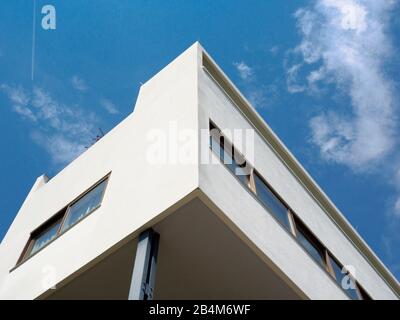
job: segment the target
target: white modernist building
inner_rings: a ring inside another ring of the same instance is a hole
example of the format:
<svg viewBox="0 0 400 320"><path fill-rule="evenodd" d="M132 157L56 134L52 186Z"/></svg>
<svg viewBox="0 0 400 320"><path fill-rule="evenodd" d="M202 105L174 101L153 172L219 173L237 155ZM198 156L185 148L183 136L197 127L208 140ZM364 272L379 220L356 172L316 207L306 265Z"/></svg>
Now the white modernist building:
<svg viewBox="0 0 400 320"><path fill-rule="evenodd" d="M37 179L0 246L0 299L399 299L400 291L398 282L289 151L199 44L197 42L141 87L133 113L53 178L49 179L44 175Z"/></svg>

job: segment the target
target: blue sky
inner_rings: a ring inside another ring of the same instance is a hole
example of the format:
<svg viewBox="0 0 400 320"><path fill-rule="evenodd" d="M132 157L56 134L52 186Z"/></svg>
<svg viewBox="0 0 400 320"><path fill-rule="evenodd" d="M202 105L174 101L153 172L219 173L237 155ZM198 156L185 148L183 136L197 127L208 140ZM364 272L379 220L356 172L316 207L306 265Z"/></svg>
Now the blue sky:
<svg viewBox="0 0 400 320"><path fill-rule="evenodd" d="M331 198L348 219L395 275L400 279L400 163L398 118L399 114L398 97L400 58L396 53L400 45L399 5L397 1L353 0L253 1L182 1L76 0L72 1L36 0L36 29L34 79L31 80L33 0L1 1L0 8L0 136L2 178L0 182L0 239L2 239L35 179L43 173L53 176L89 144L99 127L106 131L111 129L132 111L139 86L194 42L198 40L255 106L263 117ZM42 30L40 9L48 3L56 8L57 30Z"/></svg>

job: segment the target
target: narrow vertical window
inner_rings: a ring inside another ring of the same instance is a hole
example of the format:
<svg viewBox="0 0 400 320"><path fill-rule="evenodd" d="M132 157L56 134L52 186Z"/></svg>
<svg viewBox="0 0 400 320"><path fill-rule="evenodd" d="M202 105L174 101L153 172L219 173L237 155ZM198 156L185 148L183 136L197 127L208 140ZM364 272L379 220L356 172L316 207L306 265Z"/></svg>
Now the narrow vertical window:
<svg viewBox="0 0 400 320"><path fill-rule="evenodd" d="M329 255L330 263L331 263L335 278L340 287L344 290L351 299L356 300L360 300L360 296L359 295L357 286L355 281L349 273L343 267L336 259Z"/></svg>
<svg viewBox="0 0 400 320"><path fill-rule="evenodd" d="M248 165L244 158L233 146L225 137L221 135L220 130L215 127L211 122L210 125L210 147L213 152L218 156L221 162L235 175L247 186L249 186L250 178L250 168L246 166Z"/></svg>
<svg viewBox="0 0 400 320"><path fill-rule="evenodd" d="M220 134L220 133L219 129L218 129L210 123L210 147L213 152L218 156L221 161L223 161L224 153L223 146L223 142L222 137Z"/></svg>
<svg viewBox="0 0 400 320"><path fill-rule="evenodd" d="M316 262L323 266L326 265L324 252L326 252L322 244L318 240L307 228L297 217L294 220L295 223L296 235L298 241L303 247L311 256Z"/></svg>
<svg viewBox="0 0 400 320"><path fill-rule="evenodd" d="M290 232L290 224L288 214L288 209L272 191L260 175L256 171L254 174L254 181L255 185L256 193L260 201L265 205L272 215L274 215Z"/></svg>
<svg viewBox="0 0 400 320"><path fill-rule="evenodd" d="M213 152L225 166L231 172L256 196L270 214L274 216L296 239L297 241L312 258L332 276L351 299L371 299L369 296L352 277L349 273L345 271L337 260L333 258L325 247L296 215L285 203L281 198L256 170L253 166L249 166L243 155L229 142L217 127L210 121L210 147Z"/></svg>

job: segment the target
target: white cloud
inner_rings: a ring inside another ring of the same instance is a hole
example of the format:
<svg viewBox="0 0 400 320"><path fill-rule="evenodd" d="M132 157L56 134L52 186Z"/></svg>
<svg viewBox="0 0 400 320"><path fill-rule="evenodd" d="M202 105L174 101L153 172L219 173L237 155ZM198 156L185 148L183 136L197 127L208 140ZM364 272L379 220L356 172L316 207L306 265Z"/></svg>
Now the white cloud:
<svg viewBox="0 0 400 320"><path fill-rule="evenodd" d="M31 136L32 140L46 150L55 164L65 164L71 161L85 150L85 145L89 143L96 134L97 126L97 118L93 114L86 112L77 106L68 106L53 98L49 92L39 87L34 87L31 92L21 87L14 87L3 84L0 87L7 95L12 105L12 110L21 116L22 119L27 119L35 123Z"/></svg>
<svg viewBox="0 0 400 320"><path fill-rule="evenodd" d="M21 116L30 120L34 122L36 122L36 117L33 113L32 110L27 107L26 107L19 105L14 105L12 108L14 112L15 112Z"/></svg>
<svg viewBox="0 0 400 320"><path fill-rule="evenodd" d="M291 93L297 93L302 92L306 90L306 86L304 85L300 85L298 82L298 72L301 67L301 64L296 64L292 66L287 70L287 78L286 76L287 88L290 94Z"/></svg>
<svg viewBox="0 0 400 320"><path fill-rule="evenodd" d="M253 69L246 64L246 63L242 61L243 62L235 62L234 65L240 76L242 80L247 81L251 80L253 76Z"/></svg>
<svg viewBox="0 0 400 320"><path fill-rule="evenodd" d="M267 101L264 90L260 89L261 90L253 89L248 91L248 101L256 108L261 106L265 104Z"/></svg>
<svg viewBox="0 0 400 320"><path fill-rule="evenodd" d="M70 162L83 152L85 151L85 144L70 138L62 134L58 133L47 135L42 132L33 131L31 136L33 141L39 145L45 148L51 156L52 160L55 164L65 164Z"/></svg>
<svg viewBox="0 0 400 320"><path fill-rule="evenodd" d="M340 15L337 17L338 21L334 22L339 24L343 30L354 30L358 33L365 31L367 28L367 9L360 3L350 1L346 0L323 0L324 4L328 7L334 8L340 12Z"/></svg>
<svg viewBox="0 0 400 320"><path fill-rule="evenodd" d="M278 54L280 49L279 46L276 45L276 46L271 47L269 50L270 53L274 56Z"/></svg>
<svg viewBox="0 0 400 320"><path fill-rule="evenodd" d="M256 108L261 108L266 106L271 101L267 97L267 93L272 91L273 85L268 87L264 86L257 83L255 74L254 69L244 62L242 61L240 62L235 62L233 63L239 75L243 82L244 88L243 88L246 96L249 102Z"/></svg>
<svg viewBox="0 0 400 320"><path fill-rule="evenodd" d="M50 95L41 88L35 87L33 91L32 105L36 108L36 112L39 118L45 121L52 127L55 129L60 129L61 125L63 107L56 102L56 101L52 99Z"/></svg>
<svg viewBox="0 0 400 320"><path fill-rule="evenodd" d="M88 90L88 87L85 81L78 76L76 75L74 75L71 79L71 83L74 88L79 91L83 92Z"/></svg>
<svg viewBox="0 0 400 320"><path fill-rule="evenodd" d="M394 214L399 217L400 217L400 196L396 201L394 207Z"/></svg>
<svg viewBox="0 0 400 320"><path fill-rule="evenodd" d="M246 90L246 94L249 101L254 107L258 109L272 107L279 99L279 89L276 83L271 84L266 86L261 84L249 85Z"/></svg>
<svg viewBox="0 0 400 320"><path fill-rule="evenodd" d="M118 108L116 107L114 103L107 99L104 99L104 98L100 100L100 104L108 113L113 114L118 114L119 112Z"/></svg>
<svg viewBox="0 0 400 320"><path fill-rule="evenodd" d="M7 94L9 98L12 103L18 105L25 106L28 104L29 100L29 96L27 92L21 86L17 87L13 87L5 84L0 84L0 89Z"/></svg>
<svg viewBox="0 0 400 320"><path fill-rule="evenodd" d="M393 215L398 218L400 218L400 169L397 169L397 171L394 176L393 182L395 185L396 190L397 188L397 193L398 193L397 197L394 202L393 207Z"/></svg>
<svg viewBox="0 0 400 320"><path fill-rule="evenodd" d="M289 52L289 56L292 60L291 65L286 62L287 70L287 88L290 93L297 94L301 92L313 95L336 90L335 95L339 97L336 107L327 109L310 119L311 140L318 148L323 159L347 166L357 173L373 173L385 178L388 184L394 186L397 197L388 196L390 206L385 218L386 223L382 231L382 244L387 260L393 268L399 268L400 264L393 248L398 248L400 241L399 231L400 225L400 171L394 159L398 159L400 155L397 145L397 113L399 106L396 85L387 73L387 63L397 53L392 46L389 31L389 25L394 6L399 2L391 0L314 0L312 6L298 10L295 15L302 39L296 48Z"/></svg>
<svg viewBox="0 0 400 320"><path fill-rule="evenodd" d="M393 82L385 73L384 65L386 60L393 52L389 37L386 32L393 1L359 0L316 0L312 7L299 9L295 15L302 38L301 42L293 51L294 55L301 58L300 62L295 63L287 69L287 82L289 92L296 93L305 91L309 93L317 90L322 83L334 84L348 96L350 101L346 115L333 111L323 113L309 121L312 132L312 140L320 149L322 155L325 159L346 165L355 170L367 170L382 160L392 151L396 143L394 134L396 119L395 115L396 101ZM304 80L299 81L301 72Z"/></svg>

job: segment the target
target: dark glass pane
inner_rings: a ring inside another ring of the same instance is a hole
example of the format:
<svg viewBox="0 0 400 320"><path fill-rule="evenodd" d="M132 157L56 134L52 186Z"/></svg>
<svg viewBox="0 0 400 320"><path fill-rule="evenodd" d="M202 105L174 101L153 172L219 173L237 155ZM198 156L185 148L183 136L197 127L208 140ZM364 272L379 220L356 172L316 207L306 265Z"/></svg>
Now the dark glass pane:
<svg viewBox="0 0 400 320"><path fill-rule="evenodd" d="M271 214L272 214L280 221L285 225L288 230L290 230L290 224L288 218L288 210L284 204L274 195L270 189L256 173L254 176L256 188L257 195L261 202L269 209Z"/></svg>
<svg viewBox="0 0 400 320"><path fill-rule="evenodd" d="M236 175L247 187L249 177L249 173L245 172L245 168L240 164L238 164L232 156L232 149L230 146L225 148L228 148L224 150L224 163L233 174Z"/></svg>
<svg viewBox="0 0 400 320"><path fill-rule="evenodd" d="M250 178L251 168L252 167L248 166L246 161L242 154L234 150L234 158L235 168L234 168L236 176L248 187Z"/></svg>
<svg viewBox="0 0 400 320"><path fill-rule="evenodd" d="M359 286L358 287L358 288L363 300L372 300L370 296L368 295L364 289Z"/></svg>
<svg viewBox="0 0 400 320"><path fill-rule="evenodd" d="M63 231L67 230L70 227L83 218L101 204L101 200L102 196L106 183L106 181L104 181L101 183L70 207L67 218L65 220L62 230Z"/></svg>
<svg viewBox="0 0 400 320"><path fill-rule="evenodd" d="M348 295L351 299L355 300L359 300L359 297L357 293L356 286L355 282L351 278L346 270L342 270L344 269L337 263L335 259L331 258L330 258L332 266L333 269L336 277L336 280L339 285Z"/></svg>
<svg viewBox="0 0 400 320"><path fill-rule="evenodd" d="M300 224L296 222L297 232L296 236L299 242L308 253L313 257L316 262L324 266L325 265L325 261L323 257L323 252L321 248L321 246L316 243L317 239L312 239L312 238L308 233L310 232L303 230L305 229L300 226Z"/></svg>
<svg viewBox="0 0 400 320"><path fill-rule="evenodd" d="M57 236L57 232L59 228L60 224L60 220L53 225L34 239L34 243L32 248L29 254L30 256L37 252L50 242Z"/></svg>
<svg viewBox="0 0 400 320"><path fill-rule="evenodd" d="M217 137L214 135L210 135L210 145L212 150L220 159L232 173L236 175L246 186L249 180L249 175L241 165L237 164L234 160L232 156L232 147L228 144L226 144L225 149L222 146L223 137Z"/></svg>

